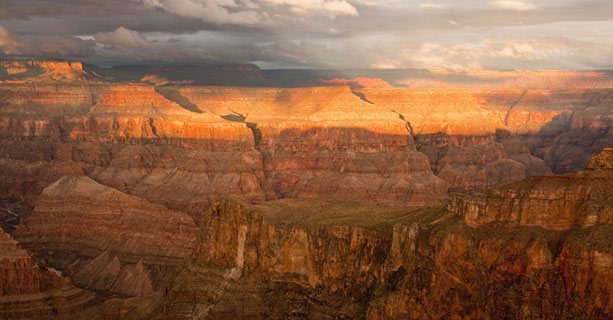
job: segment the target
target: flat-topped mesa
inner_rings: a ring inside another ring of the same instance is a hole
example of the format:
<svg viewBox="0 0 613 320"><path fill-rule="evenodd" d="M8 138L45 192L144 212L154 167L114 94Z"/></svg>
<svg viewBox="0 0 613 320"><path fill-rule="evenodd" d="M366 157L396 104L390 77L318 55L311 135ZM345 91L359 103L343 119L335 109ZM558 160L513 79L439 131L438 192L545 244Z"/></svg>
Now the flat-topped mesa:
<svg viewBox="0 0 613 320"><path fill-rule="evenodd" d="M253 138L250 130L243 124L230 123L216 115L205 113L199 110L190 110L185 106L166 97L153 86L138 84L87 84L71 83L60 86L53 84L13 84L0 86L0 103L7 105L0 112L0 134L16 138L31 137L104 141L120 139L178 139L207 141L220 147L242 145L252 143Z"/></svg>
<svg viewBox="0 0 613 320"><path fill-rule="evenodd" d="M0 82L5 81L9 82L36 81L49 81L60 82L81 81L86 79L87 75L84 70L81 62L75 61L47 60L0 60Z"/></svg>
<svg viewBox="0 0 613 320"><path fill-rule="evenodd" d="M444 201L447 185L432 174L426 157L415 150L410 126L397 115L384 109L376 107L356 94L348 87L319 87L286 89L189 87L180 89L180 93L201 109L232 121L245 123L253 130L258 142L257 149L263 154L265 174L279 197L335 197L341 199L361 199L403 206L437 205Z"/></svg>
<svg viewBox="0 0 613 320"><path fill-rule="evenodd" d="M421 77L411 77L395 82L409 88L418 89L432 89L437 90L444 89L499 90L519 89L524 90L555 90L613 88L613 79L610 72L604 71L545 70L480 70L474 69L461 71L439 70L429 70Z"/></svg>
<svg viewBox="0 0 613 320"><path fill-rule="evenodd" d="M144 281L133 285L149 287L148 291L161 284L153 279L168 280L163 274L155 274L163 270L169 272L181 264L183 258L190 253L196 234L196 227L191 217L184 213L170 210L163 206L150 203L143 199L125 194L117 190L100 184L84 176L65 176L44 190L36 205L33 213L17 228L15 236L23 246L47 258L54 267L72 276L77 283L96 290L106 290L126 294L142 291L121 283L128 273ZM54 254L58 254L64 258L56 261ZM101 277L107 280L97 280L93 277Z"/></svg>
<svg viewBox="0 0 613 320"><path fill-rule="evenodd" d="M236 148L237 145L244 146L253 146L253 138L251 132L244 124L236 123L230 123L216 115L204 112L196 108L191 108L178 96L173 96L166 91L147 85L130 84L124 85L101 86L96 89L97 98L87 117L71 118L66 120L70 122L77 122L69 137L74 139L99 137L115 139L190 140L199 140L205 144L209 143L211 148L215 150Z"/></svg>
<svg viewBox="0 0 613 320"><path fill-rule="evenodd" d="M74 287L70 282L59 275L38 265L30 253L23 249L19 245L11 236L0 229L0 319L48 319L52 317L66 317L73 313L84 309L94 300L94 294Z"/></svg>
<svg viewBox="0 0 613 320"><path fill-rule="evenodd" d="M78 170L63 174L77 174L83 171L108 185L178 207L192 206L195 198L198 206L213 194L243 198L253 202L267 199L261 154L255 148L254 134L247 124L228 121L215 114L190 110L190 105L173 91L141 84L93 84L79 86L72 83L61 86L38 84L13 84L1 86L7 108L0 110L0 136L7 138L0 145L6 158L0 163L6 170L5 189L15 198L25 197L18 190L31 191L35 197L42 189L38 187L26 189L19 186L27 181L37 181L44 187L61 176L45 177L45 173L58 171L48 168L70 164L76 165ZM67 100L73 93L78 97L84 92L83 100ZM28 93L36 92L36 98L29 98Z"/></svg>
<svg viewBox="0 0 613 320"><path fill-rule="evenodd" d="M473 227L478 227L494 222L510 222L523 226L535 226L552 230L569 230L575 228L584 228L599 224L613 224L613 209L610 205L610 201L613 197L613 170L611 170L611 162L613 149L608 148L592 159L590 169L574 174L540 177L533 177L489 190L485 193L471 196L458 194L451 195L448 206L450 211L462 216L467 224Z"/></svg>
<svg viewBox="0 0 613 320"><path fill-rule="evenodd" d="M342 199L359 199L402 206L438 205L444 202L447 184L450 190L463 192L481 190L532 175L549 173L548 166L559 172L582 167L589 155L608 143L606 132L611 123L606 109L610 96L602 90L586 92L582 99L582 91L523 94L521 89L495 93L476 90L413 90L393 88L373 88L359 89L343 86L288 88L219 87L89 82L68 82L60 84L39 81L32 83L3 83L0 90L0 135L4 140L0 145L6 158L0 164L7 168L6 190L22 190L14 184L25 184L29 181L43 181L42 187L59 176L41 177L49 167L70 163L104 184L169 206L201 212L209 196L222 196L257 202L283 197L316 197L334 195ZM514 114L526 115L528 132L514 124ZM499 128L507 128L512 138L501 140L495 135Z"/></svg>

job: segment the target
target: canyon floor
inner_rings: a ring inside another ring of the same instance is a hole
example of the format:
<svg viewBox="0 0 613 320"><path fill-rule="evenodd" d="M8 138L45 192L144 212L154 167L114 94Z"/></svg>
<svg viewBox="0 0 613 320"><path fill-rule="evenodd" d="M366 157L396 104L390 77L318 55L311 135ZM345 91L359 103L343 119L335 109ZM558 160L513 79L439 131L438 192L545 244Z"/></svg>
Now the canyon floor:
<svg viewBox="0 0 613 320"><path fill-rule="evenodd" d="M6 60L0 62L0 319L609 319L613 316L613 73L609 71L566 71L288 70L262 70L252 65L179 67L128 66L105 68L68 61Z"/></svg>

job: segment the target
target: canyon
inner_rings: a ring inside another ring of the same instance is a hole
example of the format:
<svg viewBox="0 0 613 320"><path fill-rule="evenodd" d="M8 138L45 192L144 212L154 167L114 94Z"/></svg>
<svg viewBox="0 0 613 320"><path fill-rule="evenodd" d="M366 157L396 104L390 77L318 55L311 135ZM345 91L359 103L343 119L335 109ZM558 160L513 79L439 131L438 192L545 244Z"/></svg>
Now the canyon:
<svg viewBox="0 0 613 320"><path fill-rule="evenodd" d="M613 244L611 240L613 185L613 75L608 71L546 72L476 71L450 75L441 71L354 72L261 70L254 65L184 67L180 68L139 66L104 68L67 61L5 60L0 65L0 216L3 220L0 313L4 318L113 319L605 319L613 317Z"/></svg>

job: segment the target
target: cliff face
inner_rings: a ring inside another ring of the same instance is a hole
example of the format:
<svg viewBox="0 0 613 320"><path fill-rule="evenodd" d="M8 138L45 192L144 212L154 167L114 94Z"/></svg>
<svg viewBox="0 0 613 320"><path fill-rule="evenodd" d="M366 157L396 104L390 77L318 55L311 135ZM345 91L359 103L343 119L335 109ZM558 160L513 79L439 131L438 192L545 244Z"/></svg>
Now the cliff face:
<svg viewBox="0 0 613 320"><path fill-rule="evenodd" d="M15 241L11 236L0 229L0 319L28 319L37 318L41 319L59 317L65 317L85 309L92 304L94 297L93 293L75 287L65 278L39 265L34 258Z"/></svg>
<svg viewBox="0 0 613 320"><path fill-rule="evenodd" d="M611 143L608 89L563 91L547 90L415 90L392 88L322 87L284 89L262 88L206 87L113 83L78 79L60 84L39 80L28 83L5 82L0 87L0 162L5 182L0 185L3 195L33 203L44 187L66 174L85 174L100 182L126 192L191 212L195 216L205 208L210 197L228 197L254 203L285 197L335 197L341 200L357 199L397 206L439 205L445 201L447 189L462 192L480 190L528 176L575 170L583 167L590 155Z"/></svg>
<svg viewBox="0 0 613 320"><path fill-rule="evenodd" d="M446 184L431 173L426 156L416 151L405 123L387 111L362 112L368 105L348 89L328 88L303 89L284 92L270 89L191 89L184 92L174 88L143 85L112 85L104 84L53 86L20 84L8 86L4 89L7 107L4 111L2 134L6 137L9 154L6 160L8 187L14 196L26 197L37 192L59 175L36 176L43 168L72 165L73 173L79 169L96 180L124 191L158 201L176 208L190 208L194 213L204 206L210 196L234 197L252 202L259 202L280 197L315 197L331 195L330 190L338 190L334 195L339 198L360 199L403 206L442 204L446 196ZM89 91L90 97L63 102L64 91L73 89ZM50 104L45 106L24 96L28 90L38 90L40 96L49 95ZM22 184L24 180L37 182L21 195L15 185ZM43 147L46 152L35 159L24 150ZM18 160L36 168L27 173L15 167ZM199 102L198 96L203 94L208 101ZM254 106L258 116L251 116ZM294 111L283 110L292 106Z"/></svg>
<svg viewBox="0 0 613 320"><path fill-rule="evenodd" d="M81 63L73 61L35 60L2 60L0 63L0 81L14 82L43 81L50 81L59 82L85 80L87 76Z"/></svg>
<svg viewBox="0 0 613 320"><path fill-rule="evenodd" d="M395 319L608 319L613 317L612 273L611 148L611 83L580 86L572 74L556 83L555 72L536 75L549 80L544 86L516 86L513 81L498 86L449 88L445 90L393 88L376 81L335 81L349 86L286 88L206 87L153 77L168 70L139 69L145 79L122 78L120 67L100 76L95 69L65 62L4 62L0 68L0 215L17 228L13 235L33 256L18 247L9 235L0 237L0 315L17 318L49 318L49 310L62 319ZM230 79L249 72L259 82L259 70L246 66L226 70ZM69 277L78 287L96 292L96 298L43 268L35 259ZM111 76L142 83L109 83ZM448 196L448 190L480 194ZM590 155L603 149L602 153L588 161ZM470 76L489 78L488 72Z"/></svg>
<svg viewBox="0 0 613 320"><path fill-rule="evenodd" d="M609 234L612 230L610 206L600 207L602 200L608 201L612 197L601 193L611 189L611 179L598 178L611 173L601 165L567 178L575 179L564 193L568 199L557 192L557 177L544 177L535 187L526 182L517 193L504 192L485 195L491 202L503 197L508 201L530 204L535 209L526 213L528 206L518 208L525 220L516 222L501 214L477 225L464 213L456 214L458 205L452 202L449 210L423 210L401 215L392 212L364 211L359 218L343 222L343 211L335 208L319 217L303 220L297 208L290 206L279 211L273 207L252 209L229 203L219 203L205 216L196 248L186 267L178 277L158 318L187 319L198 317L205 319L298 319L305 316L319 318L416 319L446 318L471 319L510 318L519 319L606 319L613 315L611 289L613 252ZM586 208L598 218L588 217L581 210ZM591 191L570 194L578 188ZM582 206L573 206L572 201L583 201ZM566 215L576 215L575 220L567 219Z"/></svg>
<svg viewBox="0 0 613 320"><path fill-rule="evenodd" d="M46 259L49 264L68 275L82 287L98 291L108 291L130 296L140 296L164 285L170 277L172 272L192 250L192 243L195 238L196 226L187 214L170 210L137 197L124 194L117 190L101 185L87 177L79 176L65 176L45 189L36 204L34 212L19 225L15 235L22 245Z"/></svg>
<svg viewBox="0 0 613 320"><path fill-rule="evenodd" d="M493 185L517 180L525 176L548 174L550 170L557 173L577 171L585 166L590 156L612 143L610 104L610 84L597 84L594 90L579 89L574 86L564 89L554 87L550 89L450 89L442 90L370 89L359 90L373 103L389 108L400 115L411 125L418 150L428 155L435 174L448 182L451 190L464 192L485 189Z"/></svg>

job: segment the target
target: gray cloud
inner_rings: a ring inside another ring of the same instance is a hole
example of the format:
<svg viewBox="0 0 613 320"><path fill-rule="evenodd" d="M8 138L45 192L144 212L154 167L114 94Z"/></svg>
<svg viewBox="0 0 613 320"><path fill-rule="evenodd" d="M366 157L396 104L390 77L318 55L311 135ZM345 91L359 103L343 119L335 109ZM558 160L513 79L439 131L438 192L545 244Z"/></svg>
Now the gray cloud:
<svg viewBox="0 0 613 320"><path fill-rule="evenodd" d="M358 12L356 8L345 0L219 0L135 0L148 6L161 9L167 12L181 16L199 19L216 24L228 24L248 26L259 25L276 25L276 20L283 20L283 16L304 16L321 15L333 19L339 16L357 16Z"/></svg>
<svg viewBox="0 0 613 320"><path fill-rule="evenodd" d="M21 43L15 34L9 30L2 26L0 26L0 53L5 54L20 54L20 49Z"/></svg>
<svg viewBox="0 0 613 320"><path fill-rule="evenodd" d="M93 37L97 43L106 46L114 47L119 48L126 48L130 49L137 48L145 48L149 46L149 43L146 37L135 31L126 28L122 26L111 32L102 32L96 33Z"/></svg>
<svg viewBox="0 0 613 320"><path fill-rule="evenodd" d="M83 59L91 57L95 54L93 41L89 41L69 36L49 35L42 36L36 35L34 36L25 36L21 38L22 44L20 54L29 57L45 57L73 59Z"/></svg>
<svg viewBox="0 0 613 320"><path fill-rule="evenodd" d="M89 62L104 64L139 63L231 63L254 62L267 67L361 68L370 67L489 68L613 68L611 54L613 27L613 11L608 0L285 0L0 0L0 32L0 53L84 59Z"/></svg>

